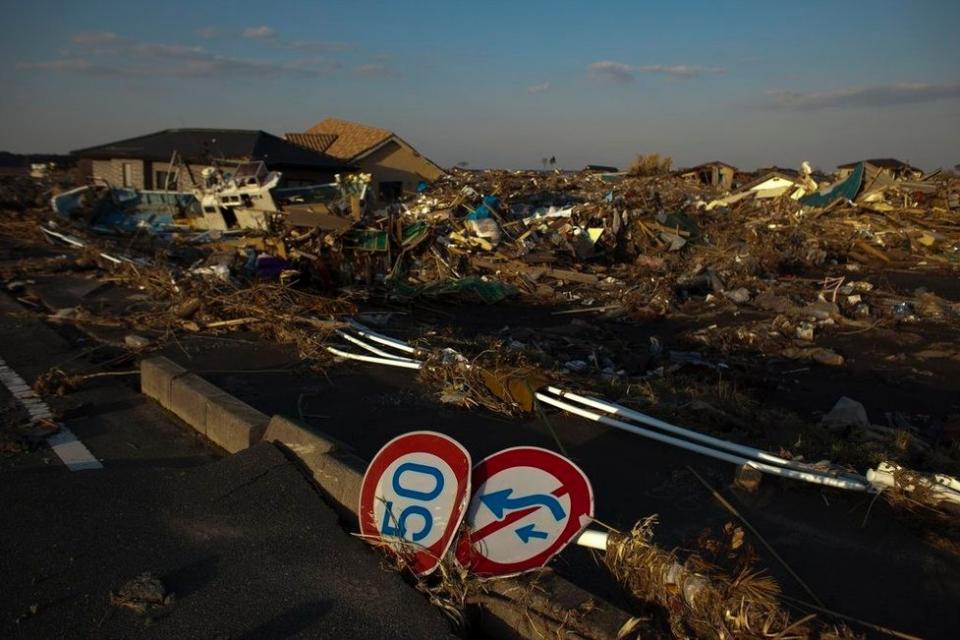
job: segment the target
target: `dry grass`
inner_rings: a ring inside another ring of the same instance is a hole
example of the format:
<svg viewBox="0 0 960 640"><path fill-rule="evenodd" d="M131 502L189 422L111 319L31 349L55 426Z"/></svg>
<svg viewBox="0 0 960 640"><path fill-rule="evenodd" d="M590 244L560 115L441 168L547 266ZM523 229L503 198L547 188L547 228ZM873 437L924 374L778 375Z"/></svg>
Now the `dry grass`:
<svg viewBox="0 0 960 640"><path fill-rule="evenodd" d="M773 579L762 572L745 567L733 576L726 575L694 553L682 561L676 553L663 550L652 543L652 531L656 521L654 516L640 522L627 534L611 533L604 559L613 576L639 600L657 604L666 611L674 638L761 639L799 640L813 637L830 638L856 638L849 628L817 625L813 614L795 620L779 603L780 588Z"/></svg>
<svg viewBox="0 0 960 640"><path fill-rule="evenodd" d="M641 177L645 177L662 175L670 173L673 162L671 157L667 156L661 157L657 152L645 155L639 154L628 169L628 174L632 176Z"/></svg>

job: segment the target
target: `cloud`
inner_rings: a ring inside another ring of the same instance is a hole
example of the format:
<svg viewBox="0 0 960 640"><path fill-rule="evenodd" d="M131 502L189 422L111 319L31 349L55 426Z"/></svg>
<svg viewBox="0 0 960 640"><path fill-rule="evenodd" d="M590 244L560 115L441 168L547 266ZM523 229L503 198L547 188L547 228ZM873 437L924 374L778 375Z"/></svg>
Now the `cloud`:
<svg viewBox="0 0 960 640"><path fill-rule="evenodd" d="M550 82L546 81L538 84L532 85L527 88L528 93L533 94L543 93L550 90L551 86Z"/></svg>
<svg viewBox="0 0 960 640"><path fill-rule="evenodd" d="M243 30L242 37L252 39L268 40L273 38L276 34L274 29L266 25L262 25L257 27L249 27Z"/></svg>
<svg viewBox="0 0 960 640"><path fill-rule="evenodd" d="M131 53L142 56L159 58L182 59L203 59L212 56L206 50L198 46L190 46L171 44L135 43L130 46L128 50Z"/></svg>
<svg viewBox="0 0 960 640"><path fill-rule="evenodd" d="M121 44L127 41L126 39L113 32L83 32L74 34L71 38L71 42L84 47L99 47L105 45L114 45Z"/></svg>
<svg viewBox="0 0 960 640"><path fill-rule="evenodd" d="M624 63L607 60L592 63L587 67L589 77L599 80L606 80L615 82L619 84L626 84L634 81L633 67Z"/></svg>
<svg viewBox="0 0 960 640"><path fill-rule="evenodd" d="M219 28L215 26L205 26L194 29L194 34L199 37L205 39L210 39L214 38L218 36L220 32Z"/></svg>
<svg viewBox="0 0 960 640"><path fill-rule="evenodd" d="M205 78L240 77L266 77L289 76L306 78L319 76L335 67L320 65L317 60L280 62L243 59L215 54L201 48L178 45L143 43L132 43L119 50L117 55L106 57L101 55L105 60L95 63L84 57L65 58L47 61L21 62L16 66L20 69L45 72L78 73L96 76Z"/></svg>
<svg viewBox="0 0 960 640"><path fill-rule="evenodd" d="M783 90L772 90L766 92L774 102L764 105L766 109L779 110L806 111L833 108L844 108L883 107L907 104L913 104L960 98L960 84L951 84L899 84L868 87L853 87L824 92L806 93Z"/></svg>
<svg viewBox="0 0 960 640"><path fill-rule="evenodd" d="M359 66L353 69L353 74L358 76L371 77L390 77L400 75L398 73L386 65L381 63L372 63Z"/></svg>
<svg viewBox="0 0 960 640"><path fill-rule="evenodd" d="M341 52L353 49L353 45L349 43L338 41L293 40L295 41L282 41L275 43L278 47L291 50L321 52Z"/></svg>
<svg viewBox="0 0 960 640"><path fill-rule="evenodd" d="M693 65L645 65L647 66L636 67L636 71L642 73L659 74L666 75L677 78L692 78L707 74L720 74L726 71L720 68L712 68Z"/></svg>
<svg viewBox="0 0 960 640"><path fill-rule="evenodd" d="M70 58L36 62L20 62L15 66L20 69L61 72L90 72L96 67L87 60L80 58Z"/></svg>
<svg viewBox="0 0 960 640"><path fill-rule="evenodd" d="M696 65L647 65L637 66L615 61L605 60L592 63L587 68L588 76L593 79L610 81L620 84L626 84L634 81L637 74L650 74L663 75L678 79L688 79L698 77L707 74L720 74L725 72L723 68L707 67Z"/></svg>
<svg viewBox="0 0 960 640"><path fill-rule="evenodd" d="M338 61L330 58L316 57L308 58L297 59L289 61L284 64L285 68L292 70L295 69L303 69L320 73L330 73L340 69L344 66Z"/></svg>
<svg viewBox="0 0 960 640"><path fill-rule="evenodd" d="M20 69L38 72L83 74L95 76L203 78L244 77L275 77L280 76L306 78L328 74L340 68L340 63L332 59L318 56L304 56L299 59L284 61L248 59L217 54L201 46L170 43L139 42L110 32L76 33L71 39L81 50L64 51L58 59L20 62L16 66ZM396 75L383 65L371 65L355 70L359 75Z"/></svg>
<svg viewBox="0 0 960 640"><path fill-rule="evenodd" d="M278 36L274 29L265 25L257 27L250 27L243 30L242 35L246 39L258 40L276 48L290 50L308 52L337 52L348 51L354 48L352 44L340 41L312 40L287 40Z"/></svg>

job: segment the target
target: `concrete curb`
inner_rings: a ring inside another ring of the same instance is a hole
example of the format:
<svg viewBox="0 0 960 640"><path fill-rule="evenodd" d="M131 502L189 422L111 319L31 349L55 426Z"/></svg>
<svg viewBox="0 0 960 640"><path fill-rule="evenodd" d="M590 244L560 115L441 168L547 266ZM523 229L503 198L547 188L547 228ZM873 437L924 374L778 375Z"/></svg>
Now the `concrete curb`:
<svg viewBox="0 0 960 640"><path fill-rule="evenodd" d="M366 465L345 443L310 429L295 420L277 415L270 418L162 356L141 361L141 390L193 428L233 454L262 440L275 443L299 461L346 521L356 527L360 485ZM513 640L541 640L546 637L594 640L619 637L621 629L628 629L633 618L625 612L597 598L548 569L538 574L485 582L483 590L467 599L479 626L492 637Z"/></svg>
<svg viewBox="0 0 960 640"><path fill-rule="evenodd" d="M204 436L230 453L234 453L250 447L260 441L269 421L269 417L205 380L191 373L165 357L155 357L141 361L141 392L158 402Z"/></svg>

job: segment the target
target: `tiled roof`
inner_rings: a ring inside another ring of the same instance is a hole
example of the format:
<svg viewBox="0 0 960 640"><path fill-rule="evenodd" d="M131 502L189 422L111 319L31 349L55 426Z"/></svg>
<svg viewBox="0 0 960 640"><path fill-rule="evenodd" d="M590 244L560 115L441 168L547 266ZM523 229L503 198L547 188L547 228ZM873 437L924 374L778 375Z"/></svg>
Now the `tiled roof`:
<svg viewBox="0 0 960 640"><path fill-rule="evenodd" d="M314 151L325 153L337 138L337 134L322 134L300 133L285 133L284 138L288 141Z"/></svg>
<svg viewBox="0 0 960 640"><path fill-rule="evenodd" d="M331 117L320 121L308 130L306 134L317 134L336 135L336 139L322 152L343 160L353 160L365 152L383 143L394 135L391 131Z"/></svg>

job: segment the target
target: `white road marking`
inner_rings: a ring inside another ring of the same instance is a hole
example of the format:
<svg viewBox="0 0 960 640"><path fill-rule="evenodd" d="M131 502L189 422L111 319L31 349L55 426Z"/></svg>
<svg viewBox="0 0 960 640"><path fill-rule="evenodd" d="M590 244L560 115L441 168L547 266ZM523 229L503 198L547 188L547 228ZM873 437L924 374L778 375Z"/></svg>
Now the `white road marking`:
<svg viewBox="0 0 960 640"><path fill-rule="evenodd" d="M51 448L68 468L73 471L104 468L101 462L95 458L89 450L75 435L71 430L61 424L58 432L46 439ZM44 420L52 420L53 415L49 407L16 372L12 369L0 357L0 381L23 406L27 411L32 423Z"/></svg>

